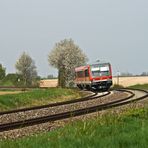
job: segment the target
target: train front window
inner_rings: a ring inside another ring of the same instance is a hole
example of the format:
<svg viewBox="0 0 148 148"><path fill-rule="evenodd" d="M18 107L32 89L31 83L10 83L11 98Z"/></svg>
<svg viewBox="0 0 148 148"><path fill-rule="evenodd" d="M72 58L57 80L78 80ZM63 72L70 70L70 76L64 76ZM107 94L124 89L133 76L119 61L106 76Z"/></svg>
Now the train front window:
<svg viewBox="0 0 148 148"><path fill-rule="evenodd" d="M94 64L96 65L91 65L91 69L92 75L93 77L104 76L109 76L110 74L109 69L109 65L107 64Z"/></svg>

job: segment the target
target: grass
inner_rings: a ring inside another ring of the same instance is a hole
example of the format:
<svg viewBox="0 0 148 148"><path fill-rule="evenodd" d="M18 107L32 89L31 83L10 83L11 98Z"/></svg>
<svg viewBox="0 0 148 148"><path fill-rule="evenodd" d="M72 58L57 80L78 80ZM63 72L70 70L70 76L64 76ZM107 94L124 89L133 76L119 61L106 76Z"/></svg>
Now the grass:
<svg viewBox="0 0 148 148"><path fill-rule="evenodd" d="M48 103L60 101L72 99L80 97L80 94L74 90L70 89L55 88L51 88L49 89L37 89L25 92L20 93L18 94L14 94L0 95L0 111L5 110L17 108L27 107L37 105L47 104Z"/></svg>
<svg viewBox="0 0 148 148"><path fill-rule="evenodd" d="M14 84L9 80L8 80L4 82L1 81L0 83L0 86L13 86Z"/></svg>
<svg viewBox="0 0 148 148"><path fill-rule="evenodd" d="M132 88L143 89L148 90L148 84L136 84L138 85L130 86L130 88Z"/></svg>
<svg viewBox="0 0 148 148"><path fill-rule="evenodd" d="M32 136L33 137L25 137L20 139L12 140L4 140L0 142L0 147L3 148L14 148L18 147L23 148L49 148L47 147L56 148L66 148L64 147L73 148L120 148L126 148L124 147L131 148L146 148L148 144L148 108L144 108L146 109L136 109L129 110L121 115L115 114L107 114L102 117L99 117L96 119L81 121L74 122L67 125L63 128L50 132Z"/></svg>

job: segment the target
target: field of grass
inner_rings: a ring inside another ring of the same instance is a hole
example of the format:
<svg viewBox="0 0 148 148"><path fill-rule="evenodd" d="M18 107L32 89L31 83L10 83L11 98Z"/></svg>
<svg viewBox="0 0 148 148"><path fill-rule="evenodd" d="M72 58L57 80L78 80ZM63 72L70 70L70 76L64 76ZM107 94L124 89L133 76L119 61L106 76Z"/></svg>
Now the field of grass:
<svg viewBox="0 0 148 148"><path fill-rule="evenodd" d="M108 114L98 118L86 121L76 121L65 126L64 128L58 129L54 131L46 133L41 133L41 134L14 140L6 140L0 141L0 147L3 148L14 148L18 147L23 148L50 148L67 148L100 148L134 148L147 148L148 142L148 109L144 109L128 110L121 115L115 114Z"/></svg>
<svg viewBox="0 0 148 148"><path fill-rule="evenodd" d="M10 94L0 95L0 111L5 110L17 108L27 107L37 105L47 104L48 103L60 101L72 99L80 97L80 94L74 90L70 89L52 88L48 89L36 89L28 91L25 91L18 94Z"/></svg>
<svg viewBox="0 0 148 148"><path fill-rule="evenodd" d="M148 90L148 84L142 84L144 85L139 84L129 87L132 88L143 89Z"/></svg>

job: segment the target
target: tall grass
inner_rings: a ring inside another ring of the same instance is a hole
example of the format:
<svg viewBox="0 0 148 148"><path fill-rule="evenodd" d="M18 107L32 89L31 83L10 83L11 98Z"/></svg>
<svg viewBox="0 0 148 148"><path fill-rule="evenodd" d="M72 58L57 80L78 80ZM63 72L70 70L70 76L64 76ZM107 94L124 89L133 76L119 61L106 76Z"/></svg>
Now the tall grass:
<svg viewBox="0 0 148 148"><path fill-rule="evenodd" d="M31 106L45 104L47 103L60 101L67 100L75 98L80 97L80 94L74 90L69 89L55 88L51 88L49 89L37 89L26 92L24 92L17 94L9 94L0 96L0 110L3 110L17 108Z"/></svg>
<svg viewBox="0 0 148 148"><path fill-rule="evenodd" d="M64 147L71 148L126 148L147 148L148 142L148 109L144 109L140 110L129 111L124 114L120 115L116 114L108 114L102 117L98 117L97 119L94 119L86 121L79 121L71 123L64 128L58 129L58 130L30 137L26 137L21 139L14 140L4 140L0 142L0 144L1 148L5 148L7 147L14 148L19 147L24 148L28 147L29 148L38 148L42 147L49 148L66 148Z"/></svg>

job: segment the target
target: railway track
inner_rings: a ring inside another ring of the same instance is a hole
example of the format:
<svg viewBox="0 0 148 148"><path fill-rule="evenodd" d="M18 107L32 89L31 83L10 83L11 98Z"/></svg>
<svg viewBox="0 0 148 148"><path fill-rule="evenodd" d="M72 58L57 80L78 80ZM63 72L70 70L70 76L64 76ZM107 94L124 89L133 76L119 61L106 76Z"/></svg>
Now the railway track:
<svg viewBox="0 0 148 148"><path fill-rule="evenodd" d="M117 90L119 91L129 93L129 95L128 97L107 103L99 105L93 106L94 107L89 107L82 109L75 110L61 113L56 114L47 116L40 117L26 120L9 123L3 124L0 125L0 132L6 131L18 128L22 128L23 127L35 125L47 122L55 121L68 118L82 115L95 112L98 111L105 110L111 108L120 106L125 105L132 102L141 100L147 97L148 97L148 92L143 90L135 90L120 89L122 90ZM139 91L143 93L144 95L138 97L138 98L133 96L135 96L135 91ZM97 98L96 94L95 93L94 96L82 98L81 98L84 102L84 99L88 99L86 100Z"/></svg>
<svg viewBox="0 0 148 148"><path fill-rule="evenodd" d="M12 110L4 111L0 112L0 115L10 114L14 113L23 112L34 110L47 108L52 107L63 105L75 103L80 102L87 101L91 99L91 100L94 99L106 96L110 94L112 92L108 92L103 94L99 96L97 96L98 93L96 92L94 93L93 94L82 98L70 100L61 102L47 104L47 105L36 106L32 107L25 108Z"/></svg>

